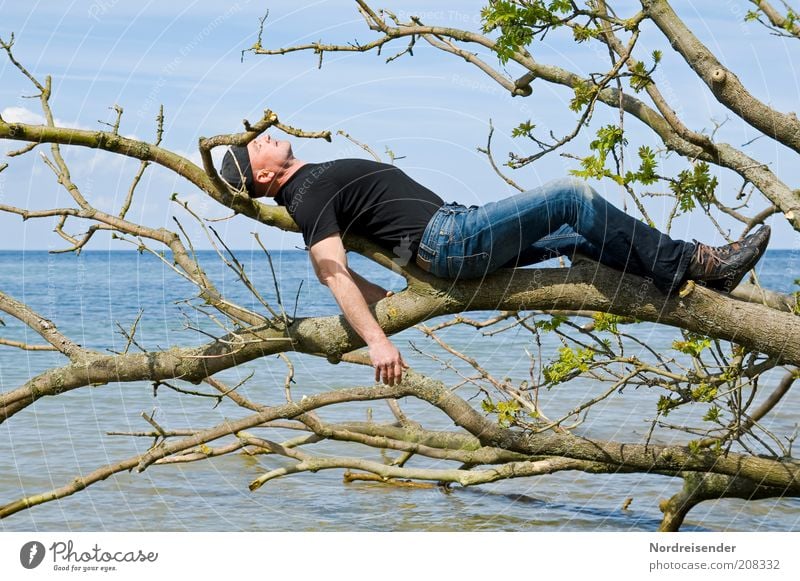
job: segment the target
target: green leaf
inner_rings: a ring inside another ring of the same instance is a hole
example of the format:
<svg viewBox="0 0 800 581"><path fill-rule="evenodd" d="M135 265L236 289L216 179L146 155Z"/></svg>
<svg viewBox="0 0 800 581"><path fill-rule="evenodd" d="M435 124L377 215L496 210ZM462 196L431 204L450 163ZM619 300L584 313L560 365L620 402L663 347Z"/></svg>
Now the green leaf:
<svg viewBox="0 0 800 581"><path fill-rule="evenodd" d="M654 183L658 180L658 175L656 174L657 164L655 157L655 153L647 146L641 146L638 150L638 156L641 162L639 168L636 172L627 172L625 178L625 183L628 184L638 182L644 185L650 185Z"/></svg>
<svg viewBox="0 0 800 581"><path fill-rule="evenodd" d="M535 321L534 326L538 329L542 330L546 332L552 331L558 328L561 324L567 320L567 317L559 315L552 315L549 320L539 320Z"/></svg>
<svg viewBox="0 0 800 581"><path fill-rule="evenodd" d="M719 423L720 421L720 416L721 412L720 408L716 406L712 406L706 413L703 418L704 421Z"/></svg>
<svg viewBox="0 0 800 581"><path fill-rule="evenodd" d="M643 61L636 61L634 65L630 69L631 73L630 82L631 88L633 88L635 92L639 92L648 86L652 81L649 75L650 73L645 67Z"/></svg>
<svg viewBox="0 0 800 581"><path fill-rule="evenodd" d="M705 162L697 162L691 170L684 170L679 173L676 180L670 183L670 187L679 202L679 206L682 211L687 212L695 209L695 201L707 206L713 197L716 188L718 184L717 178L709 174L709 165Z"/></svg>
<svg viewBox="0 0 800 581"><path fill-rule="evenodd" d="M521 123L515 128L512 130L511 134L513 138L520 137L531 137L532 133L536 126L529 120Z"/></svg>
<svg viewBox="0 0 800 581"><path fill-rule="evenodd" d="M749 10L745 16L744 20L747 21L755 21L759 18L759 14L758 11L753 10Z"/></svg>
<svg viewBox="0 0 800 581"><path fill-rule="evenodd" d="M681 401L680 399L674 399L663 395L659 397L657 405L657 409L662 415L666 417L671 411L680 405Z"/></svg>
<svg viewBox="0 0 800 581"><path fill-rule="evenodd" d="M611 151L618 147L623 147L627 145L627 141L624 137L622 129L615 125L607 125L597 129L596 138L590 144L590 149L595 153L583 158L581 161L582 170L572 170L571 173L580 177L601 179L607 177L612 179L621 184L623 183L624 179L606 168L606 161Z"/></svg>
<svg viewBox="0 0 800 581"><path fill-rule="evenodd" d="M711 385L701 382L700 384L691 390L691 396L693 401L701 402L705 402L707 403L713 401L717 394L717 386Z"/></svg>
<svg viewBox="0 0 800 581"><path fill-rule="evenodd" d="M595 353L592 349L584 348L574 349L566 346L559 349L559 358L543 368L543 374L547 382L555 385L571 378L581 373L588 371L592 362L594 361Z"/></svg>
<svg viewBox="0 0 800 581"><path fill-rule="evenodd" d="M620 316L606 313L596 313L592 316L595 323L595 330L602 332L603 331L607 331L615 335L619 333L618 328L618 324L624 319Z"/></svg>
<svg viewBox="0 0 800 581"><path fill-rule="evenodd" d="M712 342L710 338L697 334L686 331L685 335L687 340L681 341L677 340L673 341L672 347L678 351L689 355L693 357L699 357L702 351L710 347Z"/></svg>
<svg viewBox="0 0 800 581"><path fill-rule="evenodd" d="M602 32L599 28L595 27L596 28L575 24L573 27L573 37L576 42L580 43L594 38L598 38Z"/></svg>
<svg viewBox="0 0 800 581"><path fill-rule="evenodd" d="M483 23L483 32L488 33L499 29L500 33L495 43L494 50L503 65L518 51L532 42L536 33L551 28L562 26L560 22L560 14L569 13L572 9L571 2L563 0L554 0L548 3L541 0L534 0L521 4L505 0L491 0L488 6L482 9L481 16Z"/></svg>
<svg viewBox="0 0 800 581"><path fill-rule="evenodd" d="M598 90L597 86L589 82L582 81L578 81L573 85L574 97L570 102L569 107L573 112L578 112L593 99Z"/></svg>
<svg viewBox="0 0 800 581"><path fill-rule="evenodd" d="M498 424L504 427L508 427L516 423L517 416L520 410L520 406L518 402L514 400L510 400L505 402L496 403Z"/></svg>

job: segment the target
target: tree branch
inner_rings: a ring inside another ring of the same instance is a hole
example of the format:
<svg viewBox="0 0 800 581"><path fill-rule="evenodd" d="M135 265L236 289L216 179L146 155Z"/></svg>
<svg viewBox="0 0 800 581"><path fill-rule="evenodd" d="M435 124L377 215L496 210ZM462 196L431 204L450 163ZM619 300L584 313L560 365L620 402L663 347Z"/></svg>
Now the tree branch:
<svg viewBox="0 0 800 581"><path fill-rule="evenodd" d="M719 102L756 129L800 153L800 122L794 113L787 114L779 112L763 103L750 94L735 74L720 63L715 56L692 32L677 15L666 0L640 0L646 14L659 28L670 42L672 46L710 89Z"/></svg>
<svg viewBox="0 0 800 581"><path fill-rule="evenodd" d="M43 317L26 305L0 291L0 310L18 319L38 334L56 350L62 353L74 362L89 356L91 352L74 343L58 331L53 322Z"/></svg>

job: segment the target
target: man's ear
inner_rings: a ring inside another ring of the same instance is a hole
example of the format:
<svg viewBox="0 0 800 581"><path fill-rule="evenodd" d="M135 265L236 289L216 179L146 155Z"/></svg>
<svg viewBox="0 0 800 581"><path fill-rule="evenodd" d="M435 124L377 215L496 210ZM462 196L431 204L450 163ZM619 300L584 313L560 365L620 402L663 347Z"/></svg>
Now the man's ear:
<svg viewBox="0 0 800 581"><path fill-rule="evenodd" d="M260 169L254 176L254 180L262 185L266 185L272 182L275 177L275 172L264 169Z"/></svg>

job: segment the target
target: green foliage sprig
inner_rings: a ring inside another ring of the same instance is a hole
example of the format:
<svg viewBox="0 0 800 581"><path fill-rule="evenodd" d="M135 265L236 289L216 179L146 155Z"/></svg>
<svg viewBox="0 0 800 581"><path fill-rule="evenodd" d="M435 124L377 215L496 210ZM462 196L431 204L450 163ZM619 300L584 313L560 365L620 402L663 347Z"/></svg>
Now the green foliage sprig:
<svg viewBox="0 0 800 581"><path fill-rule="evenodd" d="M520 404L514 400L503 401L495 403L491 398L486 398L481 402L481 406L484 411L489 414L496 414L498 424L502 427L509 427L517 423L518 418L521 408Z"/></svg>
<svg viewBox="0 0 800 581"><path fill-rule="evenodd" d="M557 27L562 25L560 14L566 14L572 11L572 3L566 0L553 0L546 2L539 0L534 0L521 4L505 0L493 0L481 12L484 33L500 30L494 49L501 63L505 64L519 49L528 45L533 41L537 33L548 29Z"/></svg>
<svg viewBox="0 0 800 581"><path fill-rule="evenodd" d="M543 368L543 374L546 381L551 384L557 384L565 381L581 373L588 371L591 364L594 360L596 353L593 349L585 348L573 348L566 346L559 349L559 358Z"/></svg>
<svg viewBox="0 0 800 581"><path fill-rule="evenodd" d="M670 183L670 188L678 200L681 211L688 212L694 210L697 202L705 206L713 200L718 181L716 177L709 174L709 165L705 162L696 162L691 170L684 170L679 173L676 179Z"/></svg>

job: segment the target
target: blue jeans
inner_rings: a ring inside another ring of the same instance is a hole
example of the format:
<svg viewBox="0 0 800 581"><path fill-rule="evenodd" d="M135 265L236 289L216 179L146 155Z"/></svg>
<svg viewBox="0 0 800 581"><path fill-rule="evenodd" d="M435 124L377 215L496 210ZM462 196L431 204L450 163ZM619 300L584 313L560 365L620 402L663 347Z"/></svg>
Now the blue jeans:
<svg viewBox="0 0 800 581"><path fill-rule="evenodd" d="M469 279L480 278L500 268L523 266L558 256L573 257L577 252L610 267L651 279L657 288L667 294L676 290L683 281L695 247L693 243L673 239L613 206L582 180L565 178L508 198L479 207L450 203L440 208L427 225L419 244L418 255L430 263L430 271L434 276L451 279Z"/></svg>

